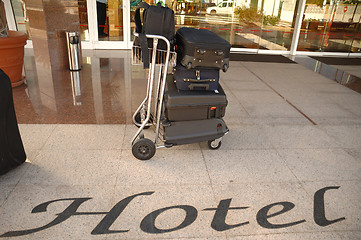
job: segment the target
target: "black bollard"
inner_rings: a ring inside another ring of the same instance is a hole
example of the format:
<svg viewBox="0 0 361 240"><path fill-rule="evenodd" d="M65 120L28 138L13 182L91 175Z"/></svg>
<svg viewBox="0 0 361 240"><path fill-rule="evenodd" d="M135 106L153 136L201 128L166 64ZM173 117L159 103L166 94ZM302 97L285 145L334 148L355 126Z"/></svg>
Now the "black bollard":
<svg viewBox="0 0 361 240"><path fill-rule="evenodd" d="M26 161L26 156L25 152L18 127L14 106L13 99L12 91L11 82L8 76L0 68L0 175L5 173Z"/></svg>

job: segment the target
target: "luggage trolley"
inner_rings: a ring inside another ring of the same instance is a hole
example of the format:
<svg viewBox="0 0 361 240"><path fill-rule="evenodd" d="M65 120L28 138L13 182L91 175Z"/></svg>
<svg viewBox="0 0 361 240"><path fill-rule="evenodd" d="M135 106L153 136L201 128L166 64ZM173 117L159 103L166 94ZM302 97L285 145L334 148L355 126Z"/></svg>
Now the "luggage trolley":
<svg viewBox="0 0 361 240"><path fill-rule="evenodd" d="M154 156L157 148L167 147L171 147L174 145L178 145L197 142L204 141L204 138L197 136L191 141L179 143L168 143L166 139L166 131L160 126L169 127L172 123L167 120L164 115L164 96L168 70L169 66L175 67L177 57L175 52L171 51L169 40L165 37L158 35L154 35L146 34L147 39L153 39L153 48L149 48L149 67L146 96L133 115L133 123L139 128L131 140L132 148L132 152L135 157L140 160L148 160ZM222 131L214 138L208 141L208 146L212 149L216 149L220 148L222 136L228 132L228 127L224 124L219 124L218 128L222 128ZM142 64L141 49L139 46L133 46L132 53L132 61L133 65ZM143 130L152 127L155 133L154 141L144 137ZM164 41L167 46L167 50L157 49L159 41ZM182 131L182 128L187 127L179 123L175 132ZM159 73L156 75L156 66L159 65ZM138 36L138 33L133 33L137 36Z"/></svg>

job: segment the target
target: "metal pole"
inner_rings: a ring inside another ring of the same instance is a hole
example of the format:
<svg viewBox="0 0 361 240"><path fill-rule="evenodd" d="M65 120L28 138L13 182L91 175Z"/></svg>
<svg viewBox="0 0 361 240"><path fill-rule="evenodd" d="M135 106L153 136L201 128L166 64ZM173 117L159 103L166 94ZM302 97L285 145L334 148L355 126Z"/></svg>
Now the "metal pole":
<svg viewBox="0 0 361 240"><path fill-rule="evenodd" d="M300 0L298 8L297 13L296 21L293 33L292 43L291 44L290 55L296 55L297 47L298 45L301 28L303 17L304 12L306 3L306 0Z"/></svg>
<svg viewBox="0 0 361 240"><path fill-rule="evenodd" d="M15 19L15 15L14 13L12 4L10 0L4 0L3 3L4 1L5 12L6 18L8 25L9 30L17 31L17 28Z"/></svg>

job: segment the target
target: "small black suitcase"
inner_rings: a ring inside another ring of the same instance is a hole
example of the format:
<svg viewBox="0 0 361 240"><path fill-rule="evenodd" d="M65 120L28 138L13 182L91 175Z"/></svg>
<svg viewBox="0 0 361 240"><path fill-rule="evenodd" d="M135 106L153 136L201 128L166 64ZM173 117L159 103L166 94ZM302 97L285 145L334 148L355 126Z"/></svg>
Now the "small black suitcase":
<svg viewBox="0 0 361 240"><path fill-rule="evenodd" d="M175 38L176 40L176 49L178 58L178 62L189 69L197 67L209 67L221 69L225 72L228 69L231 44L227 41L216 34L210 31L205 29L201 29L189 28L184 27L177 30Z"/></svg>
<svg viewBox="0 0 361 240"><path fill-rule="evenodd" d="M177 65L174 70L174 78L176 82L176 85L179 90L200 90L213 91L218 89L219 83L219 69L209 68L196 68L188 69L181 65Z"/></svg>
<svg viewBox="0 0 361 240"><path fill-rule="evenodd" d="M166 118L170 121L182 121L201 120L215 118L220 118L224 117L226 109L228 103L225 93L220 85L217 91L186 91L178 90L174 83L173 76L169 74L167 77L166 88L164 96L165 110L165 114Z"/></svg>
<svg viewBox="0 0 361 240"><path fill-rule="evenodd" d="M217 139L223 136L229 131L223 119L207 119L209 120L187 121L171 122L169 126L164 126L164 134L165 144L174 145L178 145L194 143L213 140Z"/></svg>

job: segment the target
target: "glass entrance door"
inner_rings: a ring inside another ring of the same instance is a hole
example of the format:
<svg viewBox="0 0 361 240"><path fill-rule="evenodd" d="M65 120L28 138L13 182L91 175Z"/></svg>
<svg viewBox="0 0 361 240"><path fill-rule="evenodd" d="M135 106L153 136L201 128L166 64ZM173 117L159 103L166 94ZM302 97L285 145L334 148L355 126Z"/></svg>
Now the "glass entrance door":
<svg viewBox="0 0 361 240"><path fill-rule="evenodd" d="M130 12L129 1L119 0L83 0L86 4L79 5L79 10L80 16L84 11L84 7L86 7L87 18L80 17L80 19L87 19L88 24L81 22L82 34L82 40L88 41L90 42L85 42L85 47L95 49L128 49L131 47L129 25L130 27Z"/></svg>

